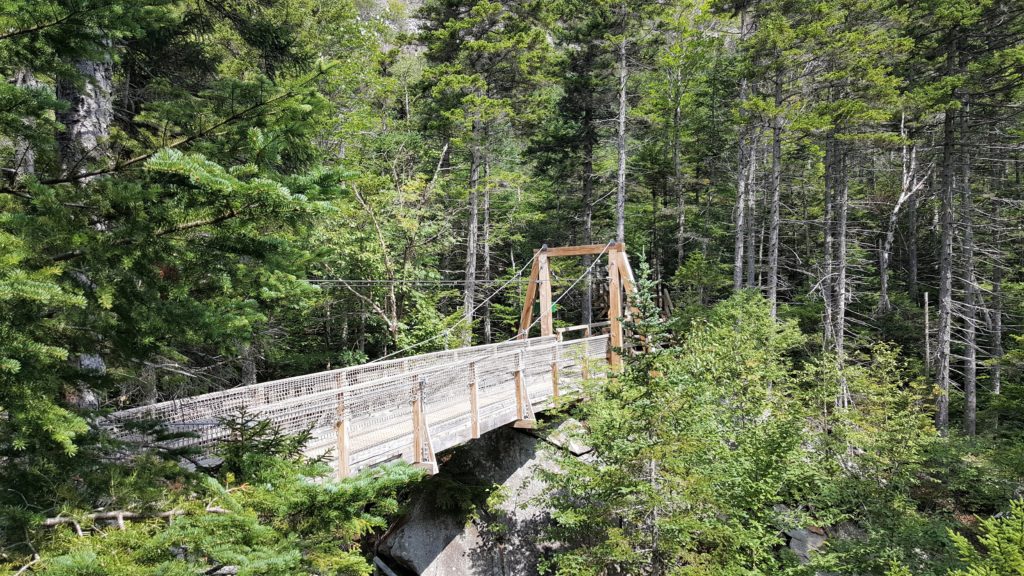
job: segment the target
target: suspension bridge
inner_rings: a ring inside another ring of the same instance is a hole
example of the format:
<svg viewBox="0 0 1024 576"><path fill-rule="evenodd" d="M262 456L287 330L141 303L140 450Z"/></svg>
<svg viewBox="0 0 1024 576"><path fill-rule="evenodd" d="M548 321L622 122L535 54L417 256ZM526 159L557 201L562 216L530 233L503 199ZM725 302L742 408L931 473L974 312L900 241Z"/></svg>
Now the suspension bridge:
<svg viewBox="0 0 1024 576"><path fill-rule="evenodd" d="M483 302L489 301L531 267L517 336L505 342L392 358L444 335L439 335L370 363L245 386L114 412L103 423L115 437L131 442L146 441L131 421L158 421L178 438L166 442L166 447L194 447L207 451L231 434L223 422L243 410L251 416L275 423L285 433L294 434L310 430L313 436L305 448L308 457L326 457L340 479L372 466L401 459L436 473L438 452L463 444L501 426L534 428L537 414L555 406L562 397L577 395L583 382L618 369L623 341L623 305L635 290L634 277L623 244L540 248L519 272ZM595 324L555 328L550 262L551 257L592 256L593 262L559 298L563 298L602 261L608 262L608 319ZM534 303L540 304L536 320L533 316ZM530 337L532 328L539 327L539 335Z"/></svg>

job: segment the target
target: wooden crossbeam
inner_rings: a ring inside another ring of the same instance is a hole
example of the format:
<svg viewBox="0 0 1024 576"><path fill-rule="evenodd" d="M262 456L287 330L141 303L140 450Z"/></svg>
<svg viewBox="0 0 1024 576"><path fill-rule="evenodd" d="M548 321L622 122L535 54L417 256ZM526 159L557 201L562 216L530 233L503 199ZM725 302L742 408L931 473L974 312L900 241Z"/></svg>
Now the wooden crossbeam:
<svg viewBox="0 0 1024 576"><path fill-rule="evenodd" d="M620 243L610 245L606 244L598 244L575 246L570 246L541 249L535 252L544 252L550 257L594 255L600 254L606 251L616 250L625 251L625 245Z"/></svg>

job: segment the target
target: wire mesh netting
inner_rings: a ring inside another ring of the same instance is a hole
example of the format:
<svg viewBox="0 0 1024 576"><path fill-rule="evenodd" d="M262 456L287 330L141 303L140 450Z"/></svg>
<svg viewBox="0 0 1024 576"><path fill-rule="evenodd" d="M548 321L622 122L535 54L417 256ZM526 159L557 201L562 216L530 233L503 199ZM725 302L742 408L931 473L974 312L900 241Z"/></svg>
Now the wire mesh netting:
<svg viewBox="0 0 1024 576"><path fill-rule="evenodd" d="M305 449L310 456L328 455L335 463L344 443L350 472L391 460L420 461L414 446L414 405L421 405L425 431L435 452L471 440L474 415L471 390L476 389L476 418L480 434L549 407L556 392L567 395L578 389L585 377L603 377L607 371L608 335L600 335L565 341L550 336L449 350L305 375L114 412L102 423L115 437L129 441L149 440L128 423L142 421L160 421L169 432L187 432L189 436L170 441L170 445L209 448L229 434L223 422L243 409L255 417L273 422L290 435L310 429L313 437Z"/></svg>

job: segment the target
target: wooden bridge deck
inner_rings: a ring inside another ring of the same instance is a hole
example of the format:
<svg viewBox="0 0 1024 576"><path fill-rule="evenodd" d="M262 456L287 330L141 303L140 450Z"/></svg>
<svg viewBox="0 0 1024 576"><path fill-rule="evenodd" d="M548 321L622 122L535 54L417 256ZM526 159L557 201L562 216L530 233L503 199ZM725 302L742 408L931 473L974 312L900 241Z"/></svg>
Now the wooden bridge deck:
<svg viewBox="0 0 1024 576"><path fill-rule="evenodd" d="M399 459L436 470L435 453L469 441L486 432L511 423L529 427L535 413L550 407L555 396L576 391L585 377L602 375L608 370L609 335L601 335L563 341L561 334L426 354L334 370L253 385L116 412L108 417L104 423L118 438L129 439L136 435L124 423L142 419L163 421L171 431L192 431L196 437L174 440L175 445L208 448L228 435L222 421L244 409L251 415L277 423L286 434L311 429L314 437L305 450L312 456L327 455L341 478L367 467Z"/></svg>

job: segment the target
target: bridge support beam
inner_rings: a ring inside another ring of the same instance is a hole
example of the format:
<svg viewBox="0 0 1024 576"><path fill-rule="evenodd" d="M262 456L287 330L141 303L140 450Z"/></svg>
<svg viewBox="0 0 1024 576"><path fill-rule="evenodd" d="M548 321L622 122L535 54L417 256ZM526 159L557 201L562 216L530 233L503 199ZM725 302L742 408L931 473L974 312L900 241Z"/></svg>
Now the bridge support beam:
<svg viewBox="0 0 1024 576"><path fill-rule="evenodd" d="M514 374L516 401L516 418L512 427L524 429L532 429L536 428L536 419L532 404L528 393L527 384L525 380L525 367L524 356L521 351L517 357L517 368Z"/></svg>
<svg viewBox="0 0 1024 576"><path fill-rule="evenodd" d="M615 370L622 366L620 353L623 345L623 328L621 323L622 311L622 286L617 252L610 251L608 268L609 282L609 328L610 332L608 357L611 368Z"/></svg>
<svg viewBox="0 0 1024 576"><path fill-rule="evenodd" d="M423 391L426 384L426 377L419 377L413 391L412 417L413 439L413 465L424 469L430 475L438 473L438 468L423 403Z"/></svg>

